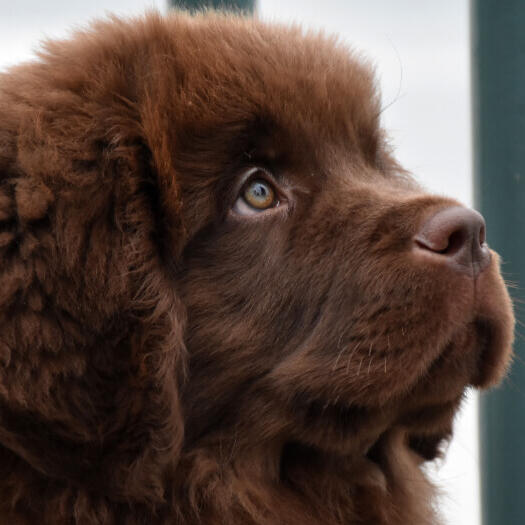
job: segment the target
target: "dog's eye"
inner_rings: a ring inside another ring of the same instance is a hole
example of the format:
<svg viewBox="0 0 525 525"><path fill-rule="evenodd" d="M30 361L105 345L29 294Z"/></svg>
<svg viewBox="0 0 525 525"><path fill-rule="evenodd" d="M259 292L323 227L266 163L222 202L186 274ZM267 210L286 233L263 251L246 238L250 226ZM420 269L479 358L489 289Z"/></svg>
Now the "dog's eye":
<svg viewBox="0 0 525 525"><path fill-rule="evenodd" d="M263 212L269 209L278 207L280 203L278 197L277 192L272 183L265 178L263 170L258 169L254 169L252 175L244 185L234 206L234 211L242 215L252 215Z"/></svg>

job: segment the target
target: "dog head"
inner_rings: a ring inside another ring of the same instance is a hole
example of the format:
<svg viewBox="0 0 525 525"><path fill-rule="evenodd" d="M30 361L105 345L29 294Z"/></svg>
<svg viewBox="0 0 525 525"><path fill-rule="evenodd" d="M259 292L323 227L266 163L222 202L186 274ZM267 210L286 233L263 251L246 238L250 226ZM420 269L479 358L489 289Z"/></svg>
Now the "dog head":
<svg viewBox="0 0 525 525"><path fill-rule="evenodd" d="M0 438L6 459L51 479L106 492L116 498L163 501L166 486L182 455L197 447L210 449L235 436L237 450L270 441L282 452L290 442L343 455L378 455L385 434L396 428L404 429L406 444L424 459L434 458L439 442L450 433L452 417L467 386L489 387L502 377L510 356L513 320L510 301L499 273L498 257L486 247L482 219L453 200L426 194L395 161L380 125L381 104L369 66L333 39L258 22L215 16L166 18L153 15L133 22L114 21L95 24L69 41L48 43L38 62L14 68L0 78L2 125L0 140L0 295L1 405Z"/></svg>

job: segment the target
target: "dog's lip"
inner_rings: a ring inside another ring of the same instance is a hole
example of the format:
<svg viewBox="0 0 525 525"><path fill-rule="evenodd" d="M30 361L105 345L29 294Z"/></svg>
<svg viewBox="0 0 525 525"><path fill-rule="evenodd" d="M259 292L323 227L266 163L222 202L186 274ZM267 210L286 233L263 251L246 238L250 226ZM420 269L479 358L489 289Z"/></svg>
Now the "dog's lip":
<svg viewBox="0 0 525 525"><path fill-rule="evenodd" d="M473 377L471 381L472 387L480 386L489 378L486 376L490 375L490 368L486 363L486 356L497 351L494 347L493 328L493 324L483 320L478 320L476 323L476 339L477 351L479 355L477 366Z"/></svg>
<svg viewBox="0 0 525 525"><path fill-rule="evenodd" d="M476 321L477 347L478 362L473 376L470 383L474 388L487 388L500 380L501 370L506 368L506 363L510 360L510 356L501 340L505 335L501 333L504 329L499 323L494 320L485 319L481 318Z"/></svg>
<svg viewBox="0 0 525 525"><path fill-rule="evenodd" d="M502 379L512 359L512 349L514 338L514 329L515 321L512 304L507 288L499 272L499 258L496 253L492 252L494 263L478 277L476 284L476 293L477 305L476 318L479 347L477 373L470 384L478 388L487 388L496 384ZM499 286L495 283L499 282Z"/></svg>
<svg viewBox="0 0 525 525"><path fill-rule="evenodd" d="M474 322L477 341L476 346L477 363L470 384L477 388L486 388L496 385L503 377L507 370L512 358L512 348L514 337L514 326L515 322L510 297L500 275L496 276L489 271L485 271L479 277L476 283L476 310ZM495 280L499 280L501 286L495 286ZM494 258L498 262L497 254L493 253ZM492 269L500 267L496 263Z"/></svg>

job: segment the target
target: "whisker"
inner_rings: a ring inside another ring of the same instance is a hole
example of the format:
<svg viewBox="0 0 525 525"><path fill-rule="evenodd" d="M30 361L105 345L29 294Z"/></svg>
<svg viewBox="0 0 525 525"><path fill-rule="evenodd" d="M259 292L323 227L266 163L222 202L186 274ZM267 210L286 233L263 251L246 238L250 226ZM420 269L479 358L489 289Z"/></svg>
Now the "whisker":
<svg viewBox="0 0 525 525"><path fill-rule="evenodd" d="M334 364L332 368L332 371L335 371L336 369L341 356L347 348L345 347L343 347L339 352L336 359Z"/></svg>
<svg viewBox="0 0 525 525"><path fill-rule="evenodd" d="M357 349L358 349L359 345L360 347L359 342L353 349L350 353L347 359L346 372L346 373L348 376L351 359Z"/></svg>
<svg viewBox="0 0 525 525"><path fill-rule="evenodd" d="M357 373L358 377L360 374L360 372L362 364L364 358L361 358Z"/></svg>

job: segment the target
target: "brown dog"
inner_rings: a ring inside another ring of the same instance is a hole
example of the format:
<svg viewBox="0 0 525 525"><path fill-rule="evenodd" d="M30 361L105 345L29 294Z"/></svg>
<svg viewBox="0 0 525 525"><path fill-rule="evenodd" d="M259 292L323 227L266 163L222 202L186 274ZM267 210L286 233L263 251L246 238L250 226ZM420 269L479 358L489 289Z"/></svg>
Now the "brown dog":
<svg viewBox="0 0 525 525"><path fill-rule="evenodd" d="M379 127L380 104L369 68L332 39L253 21L208 14L197 18L151 14L141 20L100 22L68 41L47 43L39 61L13 68L0 77L0 518L2 524L346 525L351 524L427 525L436 523L429 485L419 467L437 456L441 442L450 436L452 419L467 386L488 387L503 377L511 351L513 319L510 301L499 273L498 257L485 246L483 218L453 201L424 193L394 161Z"/></svg>

